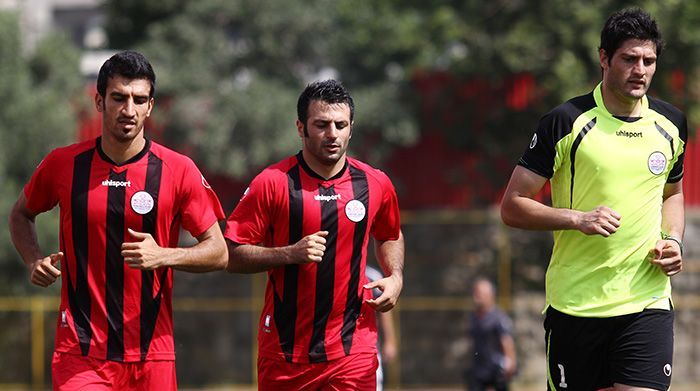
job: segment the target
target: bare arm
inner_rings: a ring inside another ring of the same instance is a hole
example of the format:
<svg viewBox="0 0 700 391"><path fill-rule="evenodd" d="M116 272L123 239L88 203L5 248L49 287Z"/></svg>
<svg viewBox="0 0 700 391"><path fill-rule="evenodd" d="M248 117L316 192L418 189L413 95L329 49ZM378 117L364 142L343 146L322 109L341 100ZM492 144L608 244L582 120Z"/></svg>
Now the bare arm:
<svg viewBox="0 0 700 391"><path fill-rule="evenodd" d="M229 257L228 260L227 271L233 273L256 273L266 271L273 268L286 265L314 262L321 262L325 251L327 231L321 231L306 236L296 243L292 245L280 247L266 247L257 245L243 244L238 244L228 240Z"/></svg>
<svg viewBox="0 0 700 391"><path fill-rule="evenodd" d="M404 238L401 231L397 240L375 241L375 252L379 265L381 266L386 277L364 285L364 289L372 289L376 287L382 291L381 295L375 299L370 299L365 302L377 310L383 312L389 311L396 305L403 286L404 248Z"/></svg>
<svg viewBox="0 0 700 391"><path fill-rule="evenodd" d="M393 312L389 311L387 312L379 312L377 313L380 330L382 334L382 350L381 348L382 359L388 363L390 363L394 361L398 353L395 329L394 330Z"/></svg>
<svg viewBox="0 0 700 391"><path fill-rule="evenodd" d="M226 244L217 222L196 238L198 243L193 246L185 248L174 248L160 247L150 234L138 232L129 229L129 233L134 237L135 241L122 243L122 256L129 267L144 270L153 270L160 267L171 267L177 270L198 273L224 269L226 265Z"/></svg>
<svg viewBox="0 0 700 391"><path fill-rule="evenodd" d="M510 334L506 334L501 336L500 340L502 349L504 353L505 358L504 371L507 378L511 378L515 373L517 366L517 359L515 346L513 338Z"/></svg>
<svg viewBox="0 0 700 391"><path fill-rule="evenodd" d="M685 225L684 214L684 196L682 190L682 181L666 184L664 188L662 211L662 232L680 242L683 238ZM656 244L654 251L654 257L651 262L659 267L669 276L675 275L682 270L682 254L680 244L674 240L670 239L660 239Z"/></svg>
<svg viewBox="0 0 700 391"><path fill-rule="evenodd" d="M35 220L36 214L26 208L27 199L23 192L21 192L10 214L9 221L9 226L12 242L28 268L30 272L30 279L33 284L44 287L51 285L61 274L60 270L53 266L63 258L63 253L59 252L45 257L40 250L38 242L35 224Z"/></svg>
<svg viewBox="0 0 700 391"><path fill-rule="evenodd" d="M615 232L619 226L621 217L617 212L605 206L600 206L591 211L585 212L563 208L554 208L543 204L533 199L546 183L547 179L521 166L516 166L513 172L505 192L501 207L501 216L505 224L513 227L534 230L561 230L574 229L589 235L598 234L606 237Z"/></svg>

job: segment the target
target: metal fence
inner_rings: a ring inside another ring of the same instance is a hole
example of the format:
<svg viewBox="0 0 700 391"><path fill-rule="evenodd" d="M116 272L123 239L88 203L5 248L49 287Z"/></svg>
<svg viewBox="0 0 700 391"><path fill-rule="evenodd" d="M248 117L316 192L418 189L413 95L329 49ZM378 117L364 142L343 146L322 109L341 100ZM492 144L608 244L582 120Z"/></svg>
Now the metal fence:
<svg viewBox="0 0 700 391"><path fill-rule="evenodd" d="M447 211L404 213L403 224L406 241L406 264L404 290L395 314L400 353L397 362L387 368L387 388L460 388L469 349L467 334L471 282L477 276L487 276L496 281L500 306L513 317L520 365L519 383L524 384L544 384L544 351L541 321L544 275L551 247L551 234L509 229L502 225L495 210L474 212ZM265 274L235 275L223 273L191 274L177 272L175 276L174 309L175 336L179 385L184 388L253 388L256 382L257 328L266 278ZM44 389L50 386L50 365L58 304L58 297L33 296L29 297L0 297L0 389ZM697 293L700 264L695 258L700 254L700 241L692 240L700 235L700 215L690 212L686 240L686 271L673 279L676 310L676 363L674 367L674 385L700 384L700 369L695 363L700 353L700 298Z"/></svg>

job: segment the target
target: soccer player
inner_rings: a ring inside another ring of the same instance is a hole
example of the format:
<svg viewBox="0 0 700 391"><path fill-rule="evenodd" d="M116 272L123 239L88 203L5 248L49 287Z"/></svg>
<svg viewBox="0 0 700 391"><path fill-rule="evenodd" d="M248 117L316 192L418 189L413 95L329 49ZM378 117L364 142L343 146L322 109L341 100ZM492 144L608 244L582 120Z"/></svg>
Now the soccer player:
<svg viewBox="0 0 700 391"><path fill-rule="evenodd" d="M353 128L354 103L348 91L337 81L328 80L309 84L298 99L296 127L302 142L302 150L297 154L268 167L255 178L228 219L225 236L228 241L229 257L228 271L242 273L268 272L268 281L258 333L259 348L258 381L260 390L303 390L332 389L375 390L377 362L375 310L388 311L395 306L403 285L404 246L396 192L388 177L382 172L346 155ZM370 237L374 237L376 256L387 277L368 283L365 274L367 245ZM372 299L372 290L376 286L384 292L377 299Z"/></svg>
<svg viewBox="0 0 700 391"><path fill-rule="evenodd" d="M602 29L599 53L602 81L592 92L572 99L555 108L541 119L534 136L513 172L502 202L501 215L506 224L519 228L554 231L554 246L546 277L546 316L544 320L549 390L667 390L671 380L673 344L673 318L670 277L681 271L684 225L684 213L682 185L684 148L687 137L687 122L683 113L668 103L646 95L664 45L656 23L649 14L639 9L626 9L612 14ZM533 198L548 179L551 183L552 207L536 202Z"/></svg>
<svg viewBox="0 0 700 391"><path fill-rule="evenodd" d="M52 365L53 387L58 390L103 389L175 390L176 380L171 298L174 269L192 272L202 272L224 269L226 264L226 244L217 222L226 218L217 197L193 162L187 158L144 137L144 122L154 107L155 75L149 62L139 53L126 51L114 55L103 64L99 72L95 100L96 109L102 113L102 137L54 150L45 157L20 195L11 213L9 224L13 243L29 269L32 283L46 288L61 276L61 297ZM35 216L56 206L60 206L60 251L45 257L36 242ZM190 248L177 248L180 227L190 232L199 242Z"/></svg>

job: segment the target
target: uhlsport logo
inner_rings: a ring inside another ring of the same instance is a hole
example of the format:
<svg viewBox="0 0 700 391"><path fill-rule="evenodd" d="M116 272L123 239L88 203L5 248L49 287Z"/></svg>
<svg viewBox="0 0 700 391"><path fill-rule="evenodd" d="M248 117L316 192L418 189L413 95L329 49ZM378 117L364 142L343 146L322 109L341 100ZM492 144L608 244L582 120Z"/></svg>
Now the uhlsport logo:
<svg viewBox="0 0 700 391"><path fill-rule="evenodd" d="M315 195L314 198L317 201L323 201L327 202L340 200L341 198L341 194L335 194L333 195Z"/></svg>
<svg viewBox="0 0 700 391"><path fill-rule="evenodd" d="M615 132L616 136L631 138L641 138L643 137L643 133L641 131L637 132L631 131L619 130Z"/></svg>
<svg viewBox="0 0 700 391"><path fill-rule="evenodd" d="M109 179L110 180L103 180L101 184L103 185L101 186L114 187L131 187L131 181L117 181Z"/></svg>
<svg viewBox="0 0 700 391"><path fill-rule="evenodd" d="M537 136L536 132L533 136L529 145L529 148L532 149L536 146L537 142Z"/></svg>
<svg viewBox="0 0 700 391"><path fill-rule="evenodd" d="M667 363L663 368L664 374L668 377L670 377L672 372L672 365Z"/></svg>
<svg viewBox="0 0 700 391"><path fill-rule="evenodd" d="M656 151L651 154L648 159L648 167L651 173L658 175L664 172L667 164L667 160L664 154L660 151Z"/></svg>
<svg viewBox="0 0 700 391"><path fill-rule="evenodd" d="M154 205L154 199L150 194L145 191L140 191L133 194L130 203L133 210L140 215L144 215L148 213L153 209Z"/></svg>
<svg viewBox="0 0 700 391"><path fill-rule="evenodd" d="M205 188L210 189L211 189L211 187L203 175L201 175L201 178L202 184Z"/></svg>

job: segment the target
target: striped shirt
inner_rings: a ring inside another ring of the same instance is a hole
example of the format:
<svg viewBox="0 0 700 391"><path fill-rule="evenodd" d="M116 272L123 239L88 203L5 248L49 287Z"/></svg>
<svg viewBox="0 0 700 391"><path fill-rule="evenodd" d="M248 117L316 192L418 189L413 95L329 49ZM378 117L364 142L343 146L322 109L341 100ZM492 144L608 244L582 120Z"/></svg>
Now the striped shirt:
<svg viewBox="0 0 700 391"><path fill-rule="evenodd" d="M306 236L321 230L328 231L326 249L322 262L290 265L270 269L258 336L260 356L296 362L322 362L361 352L376 352L376 323L374 310L363 301L372 297L371 291L365 291L362 287L367 281L365 274L367 247L370 235L380 241L399 239L400 221L397 197L393 185L385 174L355 159L348 158L345 167L334 177L326 180L312 171L300 153L267 168L255 178L228 220L225 237L236 243L278 247L293 244Z"/></svg>
<svg viewBox="0 0 700 391"><path fill-rule="evenodd" d="M144 271L129 268L121 255L122 242L135 241L126 229L150 233L161 247L177 247L180 226L196 237L200 235L225 216L217 197L193 162L188 158L148 140L143 150L131 159L121 164L116 164L103 152L99 138L53 150L41 163L24 189L28 209L38 214L60 205L60 248L63 252L61 298L55 344L56 351L122 362L175 359L173 337L172 310L172 270L168 268Z"/></svg>

